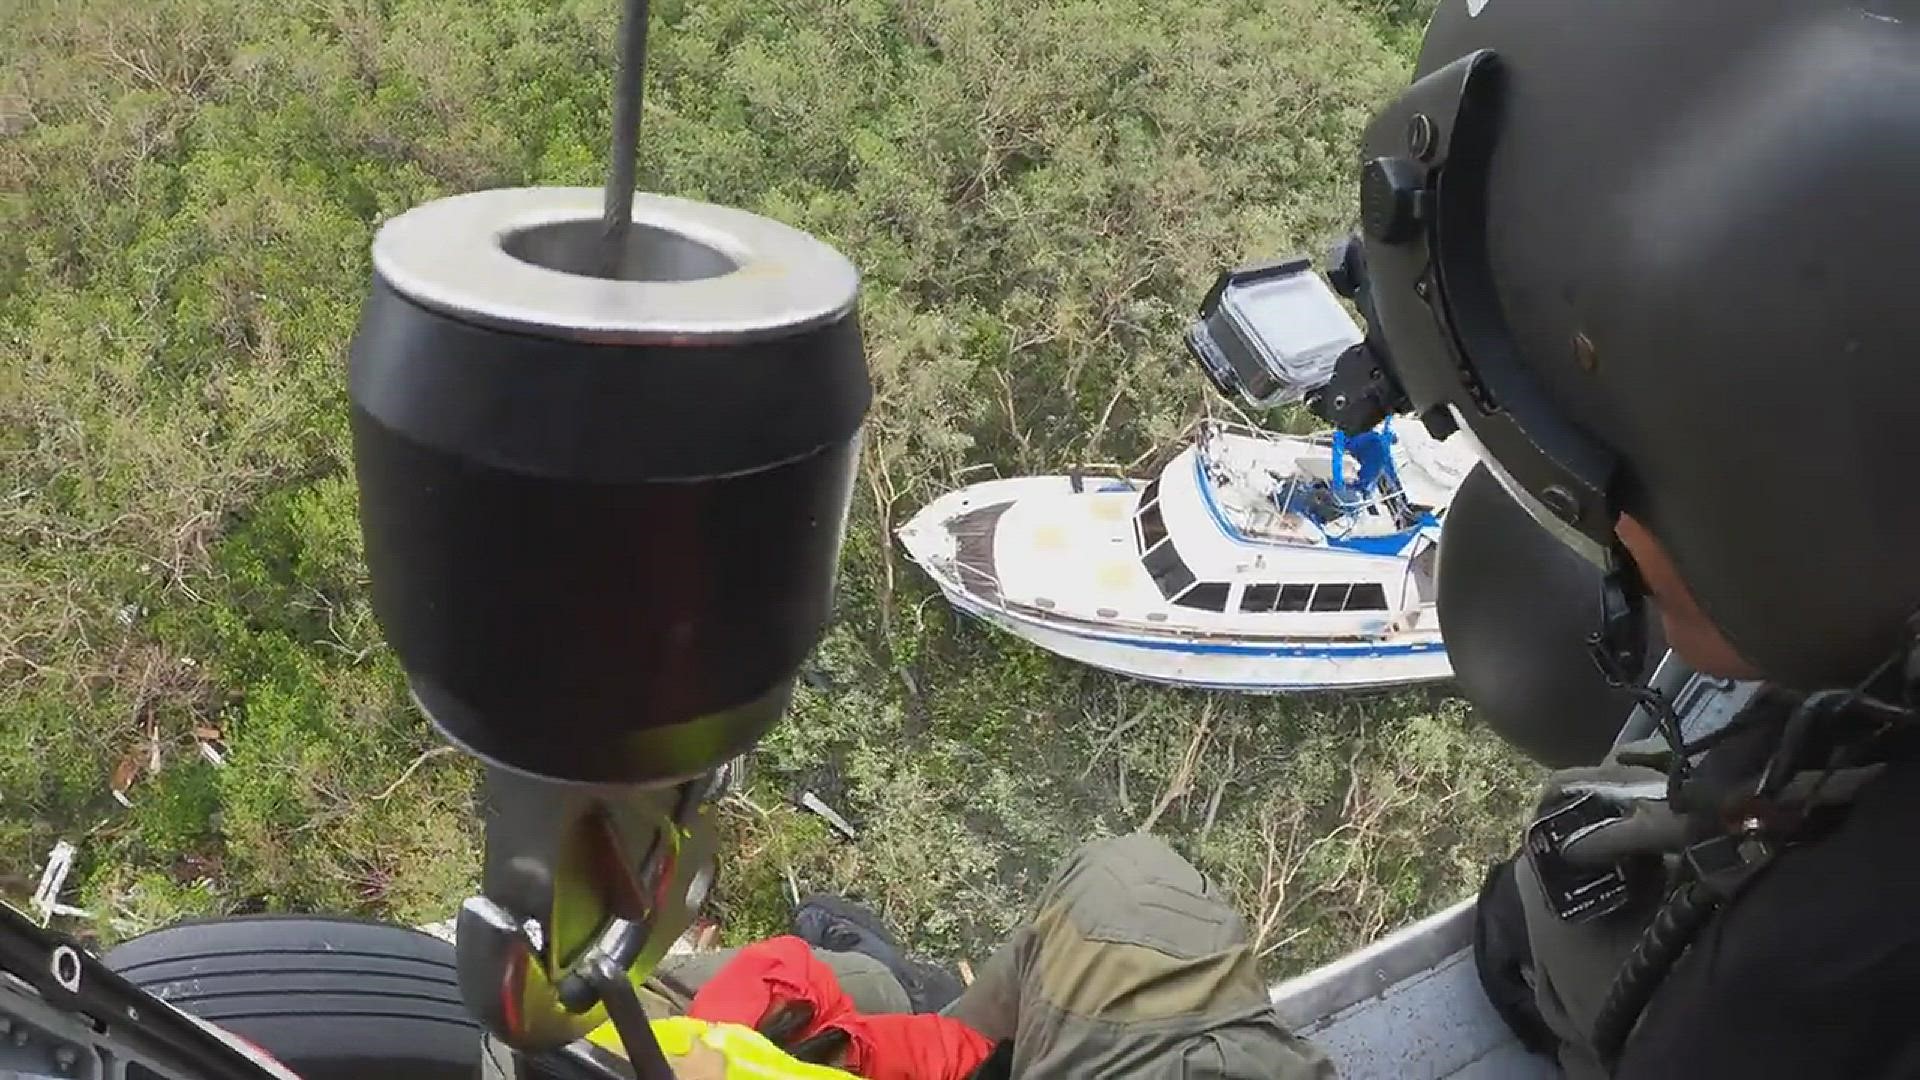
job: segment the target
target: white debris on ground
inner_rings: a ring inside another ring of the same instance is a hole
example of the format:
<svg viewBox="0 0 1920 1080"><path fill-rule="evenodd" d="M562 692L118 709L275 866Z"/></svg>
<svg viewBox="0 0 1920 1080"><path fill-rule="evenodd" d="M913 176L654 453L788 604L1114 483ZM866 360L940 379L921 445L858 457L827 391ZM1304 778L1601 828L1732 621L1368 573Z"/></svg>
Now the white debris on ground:
<svg viewBox="0 0 1920 1080"><path fill-rule="evenodd" d="M415 929L451 944L455 943L455 932L457 921L454 917L437 922L419 925Z"/></svg>
<svg viewBox="0 0 1920 1080"><path fill-rule="evenodd" d="M857 839L858 831L847 819L822 800L813 792L809 790L801 792L795 801L798 806L822 818L833 830L849 840Z"/></svg>
<svg viewBox="0 0 1920 1080"><path fill-rule="evenodd" d="M41 926L47 926L55 916L91 918L93 914L88 910L63 904L59 900L59 895L72 869L77 850L73 844L63 840L57 843L51 851L36 888L30 900L30 906L38 916Z"/></svg>

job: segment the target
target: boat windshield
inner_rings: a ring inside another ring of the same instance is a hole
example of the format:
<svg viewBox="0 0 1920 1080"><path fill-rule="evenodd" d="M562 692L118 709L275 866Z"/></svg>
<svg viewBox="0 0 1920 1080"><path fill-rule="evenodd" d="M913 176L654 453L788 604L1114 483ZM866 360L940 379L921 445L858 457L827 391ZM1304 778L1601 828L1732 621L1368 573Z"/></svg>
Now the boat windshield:
<svg viewBox="0 0 1920 1080"><path fill-rule="evenodd" d="M1170 599L1178 595L1198 579L1181 558L1171 542L1164 540L1142 554L1142 563L1163 596Z"/></svg>
<svg viewBox="0 0 1920 1080"><path fill-rule="evenodd" d="M1136 513L1135 518L1138 541L1143 554L1167 539L1168 532L1157 498L1159 481L1156 477L1143 492L1139 508Z"/></svg>
<svg viewBox="0 0 1920 1080"><path fill-rule="evenodd" d="M1135 536L1143 565L1163 597L1172 600L1196 584L1197 578L1181 557L1169 537L1158 499L1160 481L1156 478L1142 490L1139 505L1134 518Z"/></svg>

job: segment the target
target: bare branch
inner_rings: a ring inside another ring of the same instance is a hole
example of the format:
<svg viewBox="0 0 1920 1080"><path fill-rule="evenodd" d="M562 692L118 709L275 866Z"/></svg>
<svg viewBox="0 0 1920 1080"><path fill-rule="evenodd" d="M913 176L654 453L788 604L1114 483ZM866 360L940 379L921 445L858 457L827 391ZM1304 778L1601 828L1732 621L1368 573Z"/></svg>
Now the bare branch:
<svg viewBox="0 0 1920 1080"><path fill-rule="evenodd" d="M1150 832L1163 814L1176 800L1183 798L1190 792L1197 767L1212 739L1212 727L1215 699L1209 696L1203 705L1201 715L1174 774L1155 806L1139 827L1139 831Z"/></svg>
<svg viewBox="0 0 1920 1080"><path fill-rule="evenodd" d="M455 752L457 748L450 746L441 746L428 749L417 756L403 771L400 775L378 794L372 796L372 801L383 801L389 798L428 761Z"/></svg>

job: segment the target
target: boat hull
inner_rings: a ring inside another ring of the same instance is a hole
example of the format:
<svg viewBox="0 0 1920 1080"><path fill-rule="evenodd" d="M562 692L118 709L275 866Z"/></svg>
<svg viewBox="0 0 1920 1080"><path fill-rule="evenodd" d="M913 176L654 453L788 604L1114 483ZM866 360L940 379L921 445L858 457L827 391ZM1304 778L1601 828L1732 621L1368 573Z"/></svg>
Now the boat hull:
<svg viewBox="0 0 1920 1080"><path fill-rule="evenodd" d="M943 580L937 581L948 600L958 610L1063 657L1118 674L1169 685L1253 694L1388 688L1450 679L1452 672L1444 647L1438 640L1401 642L1269 642L1204 640L1174 635L1146 636L1054 623L993 605Z"/></svg>

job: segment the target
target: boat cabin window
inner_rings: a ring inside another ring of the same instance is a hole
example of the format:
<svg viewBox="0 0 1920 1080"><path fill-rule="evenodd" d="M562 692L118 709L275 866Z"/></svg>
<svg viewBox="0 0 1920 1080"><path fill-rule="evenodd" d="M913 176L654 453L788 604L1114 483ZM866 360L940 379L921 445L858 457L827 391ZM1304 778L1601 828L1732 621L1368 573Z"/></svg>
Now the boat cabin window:
<svg viewBox="0 0 1920 1080"><path fill-rule="evenodd" d="M1343 610L1352 585L1343 584L1321 584L1316 587L1309 610L1315 612L1338 612Z"/></svg>
<svg viewBox="0 0 1920 1080"><path fill-rule="evenodd" d="M1229 584L1221 582L1202 582L1196 584L1174 599L1174 603L1185 607L1218 612L1225 611L1228 597Z"/></svg>
<svg viewBox="0 0 1920 1080"><path fill-rule="evenodd" d="M1136 535L1142 555L1142 563L1164 598L1175 599L1196 582L1197 578L1184 562L1170 540L1157 500L1159 481L1157 477L1142 489L1138 510L1135 515ZM1224 592L1220 601L1212 610L1224 610ZM1186 606L1203 606L1190 603Z"/></svg>
<svg viewBox="0 0 1920 1080"><path fill-rule="evenodd" d="M1142 550L1148 550L1167 538L1167 530L1159 507L1156 501L1142 507L1137 519Z"/></svg>
<svg viewBox="0 0 1920 1080"><path fill-rule="evenodd" d="M1305 584L1262 584L1248 584L1243 591L1239 607L1240 612L1320 612L1387 611L1388 607L1384 585L1377 583L1324 583L1317 586Z"/></svg>
<svg viewBox="0 0 1920 1080"><path fill-rule="evenodd" d="M1384 611L1388 609L1384 586L1378 582L1355 584L1348 596L1344 611Z"/></svg>
<svg viewBox="0 0 1920 1080"><path fill-rule="evenodd" d="M1250 584L1244 589L1239 608L1243 612L1265 612L1273 610L1281 587L1277 584Z"/></svg>
<svg viewBox="0 0 1920 1080"><path fill-rule="evenodd" d="M1157 502L1159 479L1155 478L1142 491L1135 520L1141 552L1145 553L1166 538L1167 532L1163 516Z"/></svg>
<svg viewBox="0 0 1920 1080"><path fill-rule="evenodd" d="M1163 597L1171 599L1198 580L1181 558L1171 542L1164 540L1143 554L1142 564L1156 584Z"/></svg>
<svg viewBox="0 0 1920 1080"><path fill-rule="evenodd" d="M1437 598L1436 578L1438 545L1429 543L1410 560L1411 572L1417 595L1421 603L1434 602Z"/></svg>

